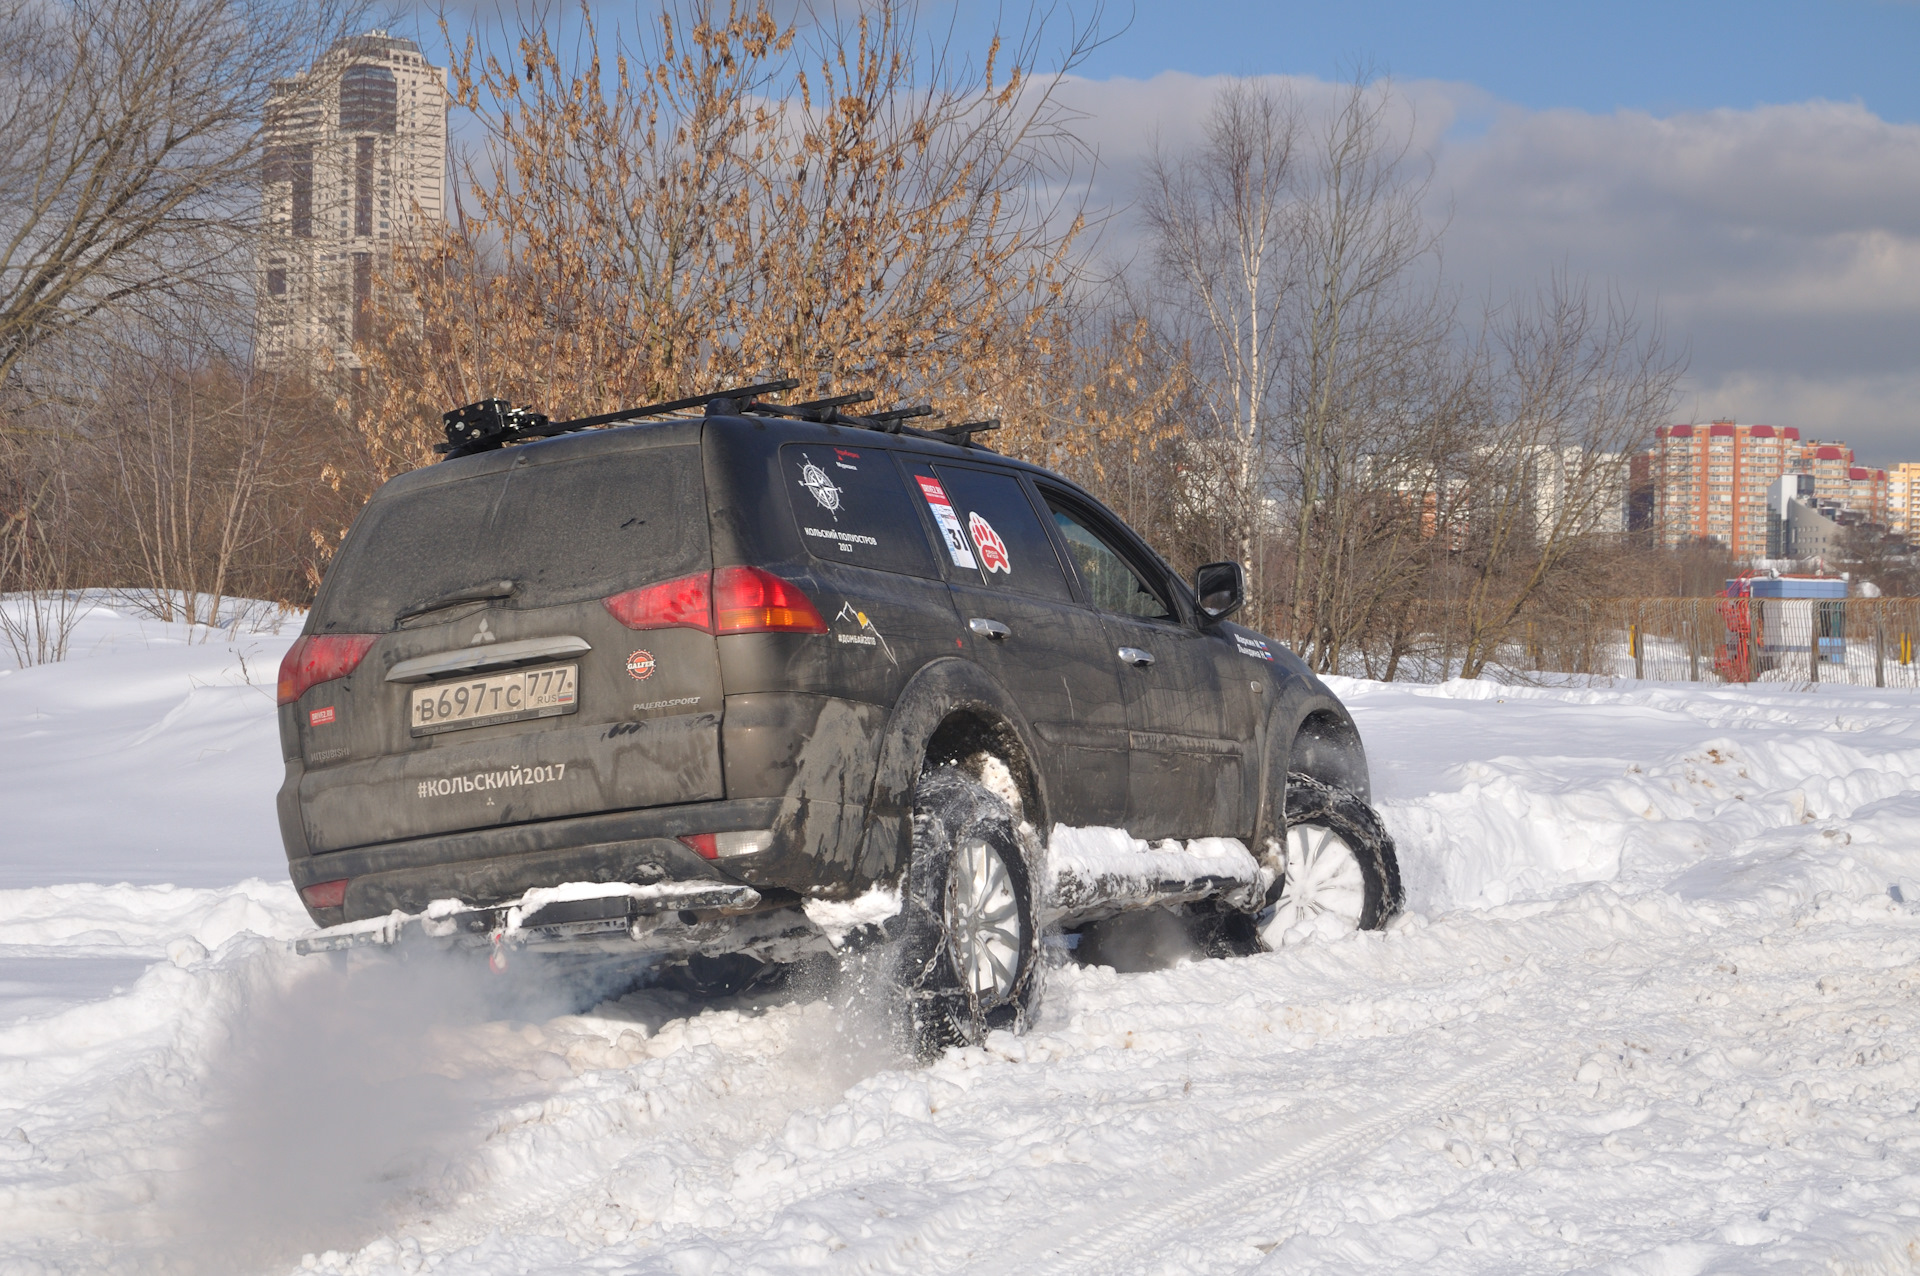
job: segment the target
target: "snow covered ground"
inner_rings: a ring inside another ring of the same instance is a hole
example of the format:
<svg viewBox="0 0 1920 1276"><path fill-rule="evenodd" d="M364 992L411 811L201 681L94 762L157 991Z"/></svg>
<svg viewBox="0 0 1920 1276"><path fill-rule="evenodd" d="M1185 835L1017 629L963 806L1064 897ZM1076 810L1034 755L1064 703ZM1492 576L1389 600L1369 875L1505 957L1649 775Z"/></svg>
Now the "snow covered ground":
<svg viewBox="0 0 1920 1276"><path fill-rule="evenodd" d="M657 991L602 999L602 972L292 957L284 943L308 925L284 879L270 797L278 779L269 682L291 631L192 633L122 614L90 616L66 664L0 673L0 1273L133 1272L1350 1272L1909 1272L1920 1263L1920 703L1912 692L1629 684L1606 690L1340 683L1374 757L1377 795L1400 845L1411 913L1390 931L1143 974L1054 969L1037 1029L915 1068L887 1054L873 1025L833 987L702 1008Z"/></svg>

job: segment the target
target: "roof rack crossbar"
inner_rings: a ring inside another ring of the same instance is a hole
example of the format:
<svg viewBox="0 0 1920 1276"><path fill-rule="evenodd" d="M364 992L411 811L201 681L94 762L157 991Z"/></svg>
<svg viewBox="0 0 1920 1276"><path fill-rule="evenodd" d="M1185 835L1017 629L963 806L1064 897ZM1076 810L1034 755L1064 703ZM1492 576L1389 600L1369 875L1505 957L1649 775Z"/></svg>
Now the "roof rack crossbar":
<svg viewBox="0 0 1920 1276"><path fill-rule="evenodd" d="M1000 429L1001 421L998 417L960 423L926 432L961 446L980 446L974 440L974 435Z"/></svg>
<svg viewBox="0 0 1920 1276"><path fill-rule="evenodd" d="M929 405L920 404L893 408L876 412L860 414L864 419L877 422L887 423L933 415L935 410Z"/></svg>
<svg viewBox="0 0 1920 1276"><path fill-rule="evenodd" d="M707 393L639 408L627 409L562 423L550 428L568 430L592 428L614 423L698 407L721 398L751 399L763 394L775 393L798 387L799 381L793 378L782 378L773 381Z"/></svg>
<svg viewBox="0 0 1920 1276"><path fill-rule="evenodd" d="M743 405L740 410L744 413L770 415L823 423L834 421L838 416L837 407L870 401L874 396L870 390L793 404L781 405L754 402Z"/></svg>
<svg viewBox="0 0 1920 1276"><path fill-rule="evenodd" d="M974 436L1001 428L1000 418L964 422L935 429L908 427L907 421L936 414L928 404L899 406L870 412L844 413L839 409L873 400L874 392L863 391L791 404L758 402L758 396L789 390L800 384L794 378L781 379L555 423L529 409L515 408L505 400L491 399L469 404L443 415L447 441L433 449L451 459L499 448L506 444L569 433L704 406L712 412L766 415L896 434L906 434L970 448L984 446Z"/></svg>

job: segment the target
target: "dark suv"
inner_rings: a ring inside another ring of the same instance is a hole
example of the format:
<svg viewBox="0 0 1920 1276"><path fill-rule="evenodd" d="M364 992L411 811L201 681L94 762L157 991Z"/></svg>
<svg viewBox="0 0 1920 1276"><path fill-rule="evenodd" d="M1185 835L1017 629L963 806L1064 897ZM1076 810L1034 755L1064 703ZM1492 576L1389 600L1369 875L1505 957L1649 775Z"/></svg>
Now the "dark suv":
<svg viewBox="0 0 1920 1276"><path fill-rule="evenodd" d="M969 1038L1022 1020L1031 1002L1043 933L1095 938L1125 913L1170 910L1209 951L1248 951L1306 929L1380 926L1401 902L1392 846L1368 805L1368 766L1349 714L1285 647L1228 621L1245 589L1238 563L1204 566L1191 589L1125 525L1072 482L978 446L973 430L911 431L893 414L843 416L836 408L714 398L702 414L586 431L488 405L449 415L450 459L386 483L354 524L279 675L285 777L278 808L293 880L321 931L307 951L413 935L494 947L552 943L655 954L663 961L781 962L884 937L922 1043Z"/></svg>

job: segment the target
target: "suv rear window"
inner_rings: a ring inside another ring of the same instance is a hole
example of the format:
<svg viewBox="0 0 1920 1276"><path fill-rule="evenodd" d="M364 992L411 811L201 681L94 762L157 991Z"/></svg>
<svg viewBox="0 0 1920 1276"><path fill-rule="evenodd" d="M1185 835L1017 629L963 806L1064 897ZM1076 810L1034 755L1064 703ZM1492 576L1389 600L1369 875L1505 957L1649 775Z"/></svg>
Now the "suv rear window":
<svg viewBox="0 0 1920 1276"><path fill-rule="evenodd" d="M699 569L708 559L707 521L700 449L695 445L633 449L560 462L527 463L370 502L328 572L317 619L320 631L386 632L407 607L489 582L510 579L518 585L511 607L540 607L597 598Z"/></svg>
<svg viewBox="0 0 1920 1276"><path fill-rule="evenodd" d="M886 450L805 443L782 447L782 466L797 527L809 552L817 559L933 578L939 575L900 475Z"/></svg>

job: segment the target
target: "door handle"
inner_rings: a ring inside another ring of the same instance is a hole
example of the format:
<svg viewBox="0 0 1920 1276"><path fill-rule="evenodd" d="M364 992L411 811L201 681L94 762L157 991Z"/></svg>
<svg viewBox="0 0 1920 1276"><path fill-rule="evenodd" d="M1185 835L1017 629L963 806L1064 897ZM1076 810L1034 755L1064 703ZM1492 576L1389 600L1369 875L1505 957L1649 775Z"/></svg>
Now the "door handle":
<svg viewBox="0 0 1920 1276"><path fill-rule="evenodd" d="M1140 648L1123 646L1119 648L1117 654L1122 661L1138 667L1150 666L1154 663L1155 657L1151 652Z"/></svg>
<svg viewBox="0 0 1920 1276"><path fill-rule="evenodd" d="M974 633L994 641L1000 641L1009 638L1011 631L1004 623L988 618L975 617L968 620L968 627Z"/></svg>

